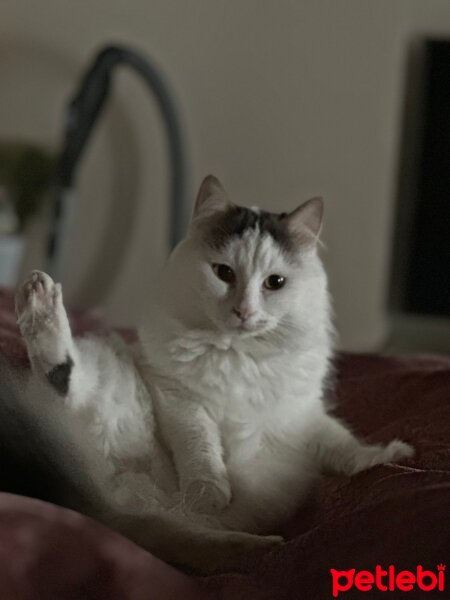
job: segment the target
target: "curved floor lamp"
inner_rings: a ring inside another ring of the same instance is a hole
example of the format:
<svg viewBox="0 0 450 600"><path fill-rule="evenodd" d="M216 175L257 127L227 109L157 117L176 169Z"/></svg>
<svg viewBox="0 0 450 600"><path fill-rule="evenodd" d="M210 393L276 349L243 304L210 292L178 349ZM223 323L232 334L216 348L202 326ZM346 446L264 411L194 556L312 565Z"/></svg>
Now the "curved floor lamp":
<svg viewBox="0 0 450 600"><path fill-rule="evenodd" d="M168 140L170 188L170 212L168 236L171 248L180 240L184 232L187 214L186 205L186 158L180 122L173 99L163 78L156 67L134 50L121 46L107 46L99 52L83 77L74 95L68 103L65 121L65 129L63 147L57 162L56 173L56 195L47 251L47 269L54 279L60 280L62 273L69 234L73 201L73 194L78 166L89 137L110 92L112 74L115 68L122 64L128 66L141 76L156 100L163 120Z"/></svg>

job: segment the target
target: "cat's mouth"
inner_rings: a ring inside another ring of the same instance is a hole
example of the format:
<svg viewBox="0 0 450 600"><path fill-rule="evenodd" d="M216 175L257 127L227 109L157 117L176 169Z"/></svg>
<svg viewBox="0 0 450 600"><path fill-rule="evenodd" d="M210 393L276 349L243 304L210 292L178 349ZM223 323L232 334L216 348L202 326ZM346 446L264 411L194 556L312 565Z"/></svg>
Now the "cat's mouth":
<svg viewBox="0 0 450 600"><path fill-rule="evenodd" d="M268 321L265 319L261 319L254 322L248 322L246 321L238 323L235 329L239 332L250 334L255 333L260 333L266 329L268 325Z"/></svg>

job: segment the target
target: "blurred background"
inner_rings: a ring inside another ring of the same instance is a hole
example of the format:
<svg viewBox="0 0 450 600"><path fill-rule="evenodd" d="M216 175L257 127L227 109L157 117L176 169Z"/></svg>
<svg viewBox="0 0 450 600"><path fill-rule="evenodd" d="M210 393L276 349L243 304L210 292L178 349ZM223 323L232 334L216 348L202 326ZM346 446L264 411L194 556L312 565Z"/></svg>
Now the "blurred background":
<svg viewBox="0 0 450 600"><path fill-rule="evenodd" d="M150 59L168 86L180 122L187 161L186 202L190 206L202 177L212 172L222 180L234 201L275 211L289 210L313 195L323 195L326 201L325 248L323 255L330 278L341 348L352 350L417 350L450 351L450 283L445 271L449 260L449 185L428 186L431 181L446 181L447 154L439 157L439 149L450 149L448 126L450 69L446 39L450 40L450 3L446 0L77 0L42 0L34 3L17 0L2 0L0 11L0 143L9 159L15 144L30 144L40 152L42 174L62 147L66 105L97 52L107 44L128 44ZM66 300L72 307L99 307L117 324L135 323L146 310L146 296L169 249L170 189L166 134L158 106L138 76L124 67L115 73L112 90L80 162L67 258L63 274ZM26 223L11 225L6 214L3 238L13 229L22 231L26 246L18 271L45 266L45 249L51 211L51 191L41 185L42 206L28 209ZM17 193L4 173L4 195ZM425 228L420 226L430 213L438 217ZM431 253L428 241L439 238ZM438 157L438 165L425 158ZM432 234L438 223L440 236ZM421 275L414 279L417 264Z"/></svg>

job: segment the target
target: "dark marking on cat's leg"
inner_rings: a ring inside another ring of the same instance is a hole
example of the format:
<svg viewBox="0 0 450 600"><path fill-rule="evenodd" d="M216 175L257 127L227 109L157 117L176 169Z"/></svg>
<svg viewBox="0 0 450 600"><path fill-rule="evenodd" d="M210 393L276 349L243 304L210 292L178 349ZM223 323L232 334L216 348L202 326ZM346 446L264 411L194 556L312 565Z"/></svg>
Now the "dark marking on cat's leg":
<svg viewBox="0 0 450 600"><path fill-rule="evenodd" d="M67 314L63 304L61 286L53 281L48 274L38 271L32 271L19 288L16 294L16 309L19 327L26 344L32 368L39 376L44 378L56 391L59 395L67 396L76 358L76 351Z"/></svg>
<svg viewBox="0 0 450 600"><path fill-rule="evenodd" d="M47 374L47 378L49 382L52 386L60 395L65 396L67 395L69 390L70 380L74 363L71 357L69 355L65 362L57 365L51 369L51 371Z"/></svg>

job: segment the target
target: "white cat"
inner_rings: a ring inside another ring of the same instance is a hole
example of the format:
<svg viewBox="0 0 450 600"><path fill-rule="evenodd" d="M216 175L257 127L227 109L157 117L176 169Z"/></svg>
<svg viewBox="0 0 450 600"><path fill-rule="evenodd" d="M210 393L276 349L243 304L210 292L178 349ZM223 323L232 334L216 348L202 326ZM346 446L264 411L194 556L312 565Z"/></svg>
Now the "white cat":
<svg viewBox="0 0 450 600"><path fill-rule="evenodd" d="M153 550L162 542L165 555L180 560L180 552L169 552L177 527L225 540L229 530L256 533L272 533L277 525L291 516L322 470L352 474L371 466L412 456L413 448L396 439L386 446L369 445L357 439L347 427L327 412L325 399L333 339L326 276L317 251L323 208L322 199L312 199L289 214L279 215L232 205L217 179L209 175L200 188L188 234L171 255L157 284L137 354L119 342L91 336L73 340L63 303L60 286L43 273L34 271L17 292L16 305L19 325L27 346L34 374L26 396L36 412L43 410L51 417L58 411L58 425L79 449L103 498L107 498L116 513L136 514L134 532L122 530ZM237 543L270 544L270 538L243 535L232 539ZM147 515L164 515L163 524L149 531L142 527ZM167 534L168 541L148 541L152 536L163 538Z"/></svg>

